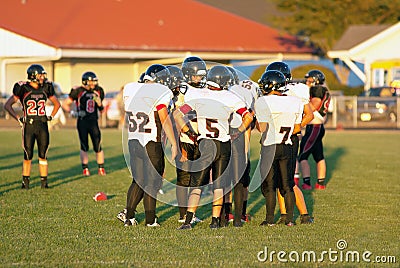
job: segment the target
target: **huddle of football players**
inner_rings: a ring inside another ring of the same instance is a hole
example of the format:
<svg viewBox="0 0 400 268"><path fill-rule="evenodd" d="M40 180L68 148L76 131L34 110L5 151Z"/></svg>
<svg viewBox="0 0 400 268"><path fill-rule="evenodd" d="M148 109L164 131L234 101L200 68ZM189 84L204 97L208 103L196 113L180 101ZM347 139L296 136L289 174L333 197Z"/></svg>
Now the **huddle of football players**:
<svg viewBox="0 0 400 268"><path fill-rule="evenodd" d="M247 199L247 191L250 181L249 145L252 129L256 127L261 133L260 171L262 180L261 191L266 201L266 219L260 224L270 226L281 223L290 226L294 225L294 209L295 203L300 211L300 224L309 224L315 221L308 213L303 194L295 177L301 129L314 121L316 109L310 101L310 91L306 84L293 82L289 66L283 62L274 62L268 65L265 71L257 83L250 80L240 80L237 72L234 68L220 64L207 68L206 62L199 57L191 56L182 61L181 68L174 65L165 66L160 64L150 65L139 82L127 84L124 89L124 102L129 121L129 147L132 176L132 183L128 191L126 209L117 215L125 226L136 225L135 210L138 203L143 198L147 227L160 226L155 215L157 194L161 187L164 170L163 135L167 137L172 147L172 156L176 165L176 195L179 211L179 230L192 229L196 223L202 221L194 215L199 205L203 190L212 183L213 193L210 228L214 229L227 226L232 221L234 227L241 227L249 218L246 213ZM277 198L280 206L281 216L277 222L273 221ZM308 150L302 161L307 161L308 155L315 152ZM323 159L322 148L318 147L317 154ZM232 211L232 198L234 206L234 215ZM165 113L169 113L169 117L165 118Z"/></svg>
<svg viewBox="0 0 400 268"><path fill-rule="evenodd" d="M126 84L123 90L123 99L126 116L129 158L132 181L127 192L125 209L116 216L127 226L138 225L135 215L138 204L143 200L145 215L145 226L158 227L156 212L157 195L161 190L165 164L165 148L168 139L172 159L176 168L176 198L179 210L179 230L192 229L200 220L195 214L204 190L211 185L213 192L210 229L228 226L231 221L234 227L240 227L250 219L246 212L248 189L250 182L250 142L252 130L256 128L261 134L260 162L261 191L265 199L266 216L261 226L272 226L276 224L295 225L294 208L296 204L300 214L300 224L314 223L313 217L309 215L302 191L298 185L297 169L301 166L303 178L302 190L311 190L308 158L311 153L317 163L318 181L314 188L324 189L326 168L322 144L324 133L323 124L330 98L328 89L323 84L325 80L324 74L318 70L312 70L306 74L307 84L293 82L289 66L283 62L273 62L269 64L257 83L248 79L242 79L234 68L219 63L208 68L206 62L199 57L189 56L182 62L181 66L156 64L149 66L138 81ZM32 65L28 71L29 83L14 85L14 94L6 104L6 109L24 128L24 155L22 187L28 190L30 167L35 139L37 139L42 188L47 188L47 158L48 136L47 123L57 111L60 106L50 83L46 82L45 71L41 65ZM103 90L97 86L97 77L93 72L86 72L82 78L83 87L72 90L63 107L67 112L71 103L75 101L81 104L77 127L81 143L81 155L83 175L90 175L88 168L88 135L91 136L99 168L99 175L105 175L103 153L100 143L100 131L97 124L97 111L102 109ZM19 98L24 105L24 110L31 113L20 119L11 107ZM48 118L40 105L44 105L48 97L56 107ZM280 218L276 222L274 214L277 199L279 204ZM92 117L82 105L92 103ZM301 130L306 127L305 134L300 143ZM33 102L39 107L32 108Z"/></svg>

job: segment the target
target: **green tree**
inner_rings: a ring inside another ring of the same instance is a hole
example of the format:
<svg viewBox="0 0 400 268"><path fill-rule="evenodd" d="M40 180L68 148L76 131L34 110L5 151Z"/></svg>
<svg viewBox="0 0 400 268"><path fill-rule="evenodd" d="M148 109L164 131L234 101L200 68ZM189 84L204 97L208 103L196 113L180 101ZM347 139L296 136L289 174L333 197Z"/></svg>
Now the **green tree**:
<svg viewBox="0 0 400 268"><path fill-rule="evenodd" d="M333 44L340 38L348 26L358 24L393 24L400 20L399 5L398 1L388 0L343 0L339 1L329 0L312 1L306 0L271 0L276 3L278 9L286 13L286 16L274 16L271 20L274 26L285 30L292 34L297 36L308 44L313 45L320 49L323 54L328 50L332 48Z"/></svg>

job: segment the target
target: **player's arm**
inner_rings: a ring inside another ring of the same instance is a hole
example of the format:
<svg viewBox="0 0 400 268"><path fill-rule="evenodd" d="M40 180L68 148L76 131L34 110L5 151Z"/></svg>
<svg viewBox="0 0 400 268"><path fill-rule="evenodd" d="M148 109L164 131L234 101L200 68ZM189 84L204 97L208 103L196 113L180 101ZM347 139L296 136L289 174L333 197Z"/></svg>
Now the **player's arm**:
<svg viewBox="0 0 400 268"><path fill-rule="evenodd" d="M71 111L70 106L73 102L73 99L70 97L69 97L63 101L62 104L62 108L65 112L69 113Z"/></svg>
<svg viewBox="0 0 400 268"><path fill-rule="evenodd" d="M193 129L190 125L190 120L187 124L184 119L184 115L188 114L193 109L187 104L183 104L179 109L175 110L173 114L176 126L176 129L180 132L185 134L195 143L193 144L197 144L197 137L199 136Z"/></svg>
<svg viewBox="0 0 400 268"><path fill-rule="evenodd" d="M5 104L4 107L7 112L16 120L19 121L19 119L18 115L13 108L12 105L18 101L20 99L17 96L13 95L12 96L11 95Z"/></svg>
<svg viewBox="0 0 400 268"><path fill-rule="evenodd" d="M314 108L314 110L318 109L321 105L322 101L322 99L318 97L313 97L310 102L311 104Z"/></svg>
<svg viewBox="0 0 400 268"><path fill-rule="evenodd" d="M169 116L167 108L165 105L161 105L163 106L158 106L157 111L164 130L166 134L166 135L170 142L172 146L171 149L172 155L172 159L175 159L177 155L177 144L172 123Z"/></svg>
<svg viewBox="0 0 400 268"><path fill-rule="evenodd" d="M313 113L315 110L314 106L310 103L308 103L304 105L303 115L301 125L301 127L304 127L314 119L314 113Z"/></svg>
<svg viewBox="0 0 400 268"><path fill-rule="evenodd" d="M53 104L54 107L52 111L51 115L52 119L56 114L61 106L60 102L59 101L56 96L52 95L54 96L50 96L49 99Z"/></svg>
<svg viewBox="0 0 400 268"><path fill-rule="evenodd" d="M256 124L256 126L260 133L263 133L267 131L269 126L267 122L261 122L257 121Z"/></svg>

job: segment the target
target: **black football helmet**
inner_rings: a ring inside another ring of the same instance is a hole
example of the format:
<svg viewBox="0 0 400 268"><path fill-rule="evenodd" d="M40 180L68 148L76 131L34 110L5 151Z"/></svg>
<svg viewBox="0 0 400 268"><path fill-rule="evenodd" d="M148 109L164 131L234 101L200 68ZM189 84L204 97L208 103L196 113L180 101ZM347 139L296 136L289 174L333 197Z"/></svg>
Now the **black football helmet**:
<svg viewBox="0 0 400 268"><path fill-rule="evenodd" d="M145 75L144 71L140 76L138 80L138 83L144 83L144 79L143 79Z"/></svg>
<svg viewBox="0 0 400 268"><path fill-rule="evenodd" d="M88 83L88 81L96 81L97 83L98 79L95 73L90 71L86 72L82 75L82 83L83 85L87 85Z"/></svg>
<svg viewBox="0 0 400 268"><path fill-rule="evenodd" d="M205 87L206 81L207 69L206 64L201 58L193 56L190 56L185 59L182 64L182 71L185 81L190 85L194 87L201 88ZM200 82L192 81L192 76L201 76L203 77Z"/></svg>
<svg viewBox="0 0 400 268"><path fill-rule="evenodd" d="M320 85L324 84L325 80L325 76L322 71L316 70L310 70L305 76L306 80L307 78L311 78L315 81L311 84L316 85Z"/></svg>
<svg viewBox="0 0 400 268"><path fill-rule="evenodd" d="M162 84L169 87L170 85L170 73L168 69L164 65L160 64L154 64L150 66L147 69L143 78L143 81L149 80L158 83Z"/></svg>
<svg viewBox="0 0 400 268"><path fill-rule="evenodd" d="M279 71L285 75L286 79L286 81L290 81L292 78L291 71L289 67L286 63L276 61L278 62L273 62L271 63L267 66L265 71L275 70Z"/></svg>
<svg viewBox="0 0 400 268"><path fill-rule="evenodd" d="M207 76L207 85L212 87L226 90L232 85L233 77L233 76L227 67L222 65L218 65L214 66L208 71Z"/></svg>
<svg viewBox="0 0 400 268"><path fill-rule="evenodd" d="M42 65L37 64L33 64L29 66L27 70L27 79L33 82L38 82L37 77L38 74L42 74L46 75L47 73L43 67ZM46 76L45 79L46 81Z"/></svg>
<svg viewBox="0 0 400 268"><path fill-rule="evenodd" d="M285 75L281 72L276 70L265 71L264 73L258 81L261 92L265 95L269 94L272 91L277 91L284 92L286 91L285 87L286 83L286 79Z"/></svg>
<svg viewBox="0 0 400 268"><path fill-rule="evenodd" d="M231 73L233 77L233 85L238 85L240 80L239 77L239 76L237 72L234 68L230 66L226 66Z"/></svg>
<svg viewBox="0 0 400 268"><path fill-rule="evenodd" d="M170 73L170 89L174 92L174 96L175 94L179 94L179 88L184 79L182 71L179 67L173 65L169 65L165 67L167 67ZM176 91L178 92L175 92Z"/></svg>

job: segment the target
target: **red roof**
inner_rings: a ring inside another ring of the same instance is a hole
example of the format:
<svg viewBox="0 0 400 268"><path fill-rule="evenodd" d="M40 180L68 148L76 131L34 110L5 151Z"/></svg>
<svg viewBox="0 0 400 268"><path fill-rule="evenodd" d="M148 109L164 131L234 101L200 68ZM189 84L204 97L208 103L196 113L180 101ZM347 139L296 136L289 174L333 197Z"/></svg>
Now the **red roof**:
<svg viewBox="0 0 400 268"><path fill-rule="evenodd" d="M99 49L165 51L209 51L224 52L293 53L311 53L312 49L303 45L293 37L261 24L215 8L201 3L189 0L157 0L147 1L119 0L66 0L62 1L44 0L2 0L2 13L0 17L0 27L57 48L82 49Z"/></svg>

